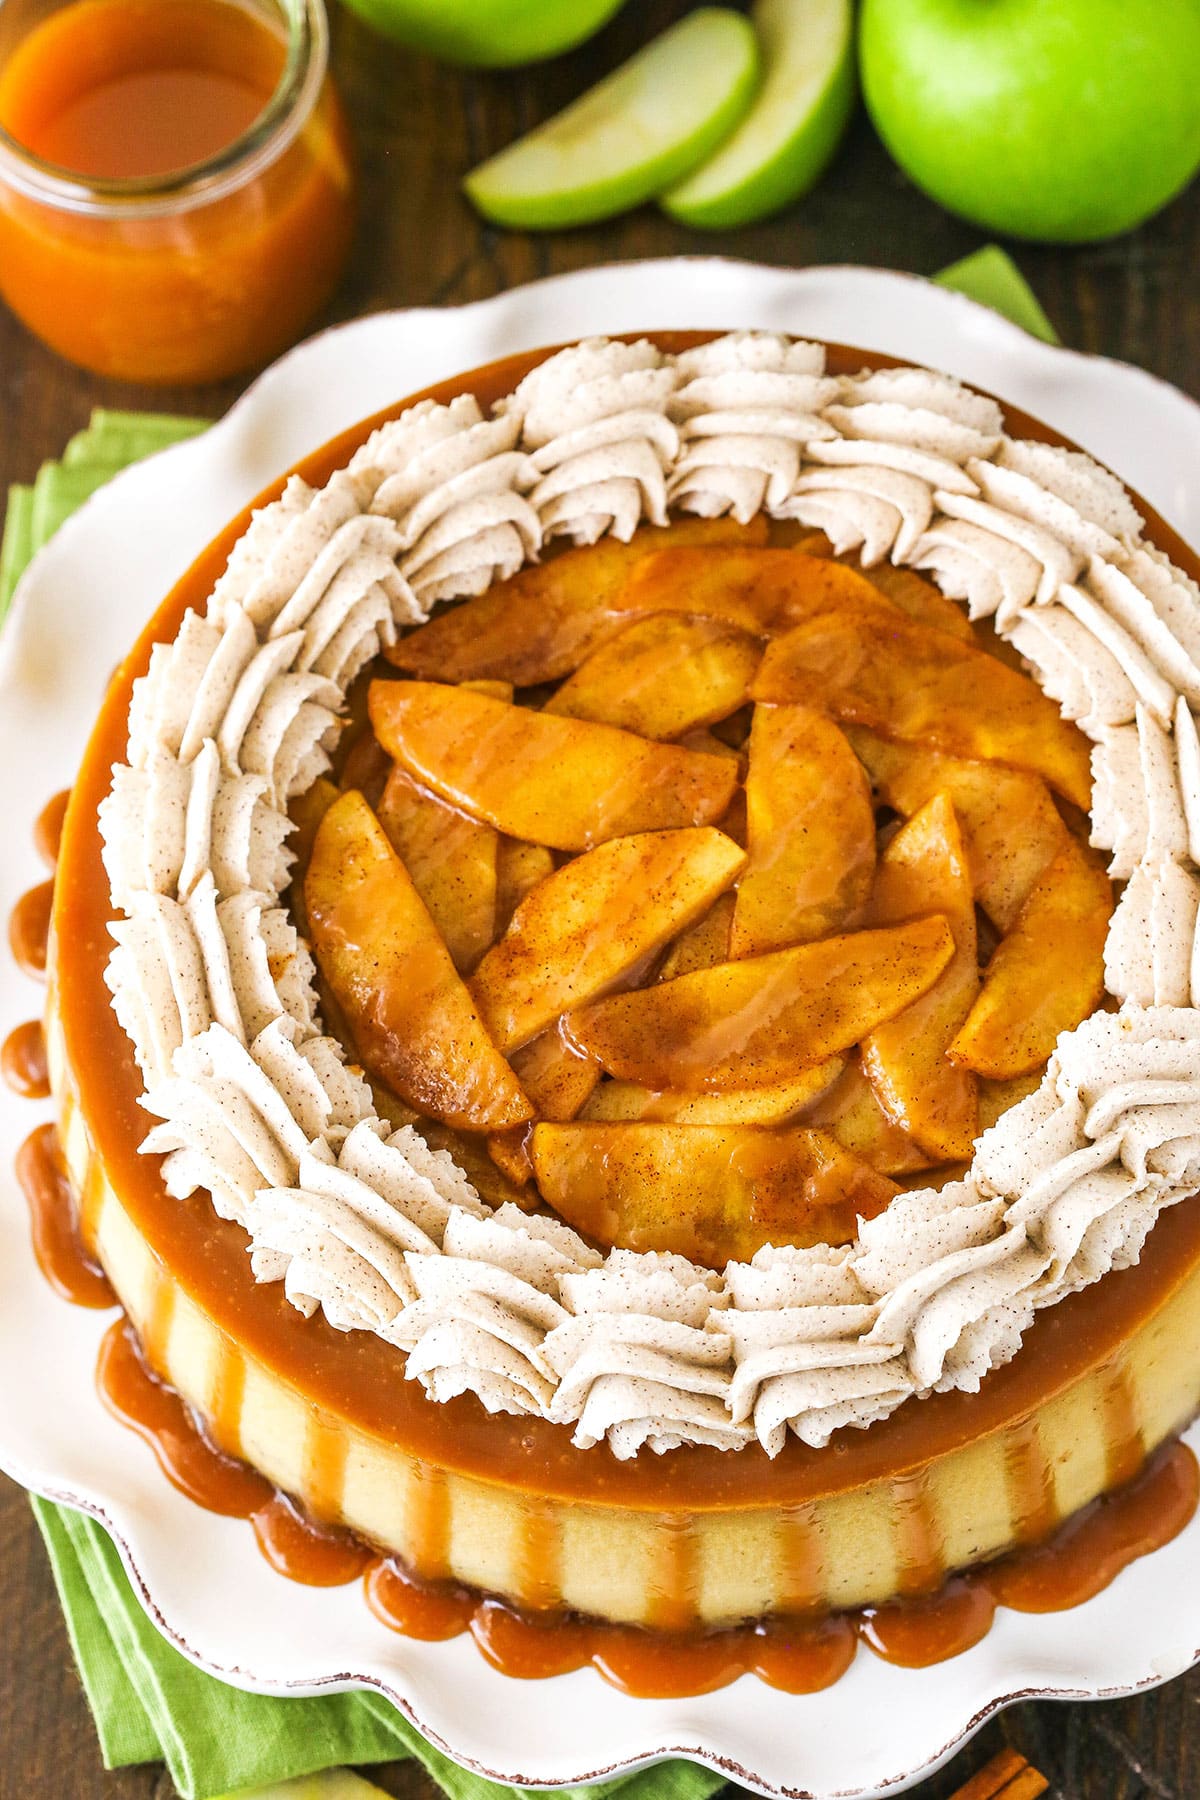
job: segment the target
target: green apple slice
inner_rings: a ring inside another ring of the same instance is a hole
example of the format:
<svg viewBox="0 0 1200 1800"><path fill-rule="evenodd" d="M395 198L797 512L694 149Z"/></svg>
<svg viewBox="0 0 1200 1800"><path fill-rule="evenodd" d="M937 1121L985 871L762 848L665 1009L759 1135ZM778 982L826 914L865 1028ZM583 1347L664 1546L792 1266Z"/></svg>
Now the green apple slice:
<svg viewBox="0 0 1200 1800"><path fill-rule="evenodd" d="M580 225L605 218L654 198L705 159L741 120L752 100L758 73L757 40L748 19L725 8L705 6L691 12L569 107L470 172L463 184L469 197L484 216L507 227L542 229Z"/></svg>
<svg viewBox="0 0 1200 1800"><path fill-rule="evenodd" d="M738 128L708 161L659 198L662 208L679 221L693 227L720 229L747 224L779 210L805 193L820 176L838 146L855 104L856 86L852 0L757 0L751 15L758 36L764 72L758 96Z"/></svg>

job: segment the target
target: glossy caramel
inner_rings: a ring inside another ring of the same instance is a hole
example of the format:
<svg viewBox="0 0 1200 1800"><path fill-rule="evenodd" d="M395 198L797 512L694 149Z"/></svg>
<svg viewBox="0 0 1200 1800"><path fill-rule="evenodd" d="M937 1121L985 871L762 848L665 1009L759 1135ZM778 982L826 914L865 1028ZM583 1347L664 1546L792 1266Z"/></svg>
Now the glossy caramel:
<svg viewBox="0 0 1200 1800"><path fill-rule="evenodd" d="M49 1096L50 1088L44 1029L41 1020L31 1020L15 1027L0 1047L0 1076L11 1090L22 1098L43 1099Z"/></svg>
<svg viewBox="0 0 1200 1800"><path fill-rule="evenodd" d="M19 1149L15 1170L29 1209L32 1243L36 1260L47 1282L62 1298L82 1306L101 1309L116 1305L116 1296L104 1273L87 1252L80 1228L79 1216L60 1148L56 1125L48 1124L37 1127Z"/></svg>
<svg viewBox="0 0 1200 1800"><path fill-rule="evenodd" d="M22 895L10 916L8 929L9 945L14 959L23 972L35 979L43 979L46 973L49 935L54 896L54 882L49 880L39 884Z"/></svg>

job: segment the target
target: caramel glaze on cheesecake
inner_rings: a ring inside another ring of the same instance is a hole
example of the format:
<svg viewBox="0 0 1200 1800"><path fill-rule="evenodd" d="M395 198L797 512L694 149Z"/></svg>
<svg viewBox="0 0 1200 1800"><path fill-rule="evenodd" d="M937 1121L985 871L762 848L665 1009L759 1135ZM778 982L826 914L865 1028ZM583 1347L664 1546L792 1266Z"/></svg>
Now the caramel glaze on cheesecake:
<svg viewBox="0 0 1200 1800"><path fill-rule="evenodd" d="M938 1393L816 1451L793 1438L774 1461L753 1446L734 1457L700 1445L620 1463L604 1445L580 1451L565 1428L537 1418L487 1414L471 1396L436 1405L404 1377L401 1353L368 1332L338 1333L320 1316L305 1321L275 1285L254 1284L241 1230L217 1217L203 1193L181 1202L165 1194L155 1158L141 1156L140 1076L103 981L111 915L96 814L125 746L130 691L155 642L172 637L187 606L201 605L249 514L212 544L159 611L113 683L90 744L66 819L55 890L46 1049L83 1251L101 1265L124 1307L146 1368L173 1387L223 1454L248 1464L321 1526L350 1531L391 1558L368 1577L376 1609L423 1635L410 1595L435 1582L447 1625L486 1637L478 1595L491 1595L567 1631L566 1618L673 1634L866 1609L857 1629L886 1654L891 1615L895 1660L925 1662L978 1638L994 1604L1070 1604L1124 1560L1183 1525L1195 1501L1194 1467L1186 1450L1152 1454L1187 1423L1200 1405L1200 1217L1189 1203L1170 1210L1154 1229L1139 1263L1041 1312L1014 1360L989 1375L977 1394ZM1086 1553L1087 1581L1054 1580L1052 1553L1041 1554L1041 1586L1010 1561L968 1587L943 1585L954 1572L1051 1540L1060 1523L1127 1483L1125 1501L1102 1500L1084 1525L1112 1541ZM507 360L429 391L440 402L470 390L485 404L509 390L544 353ZM337 439L300 468L312 483L341 466L378 418ZM33 972L47 905L39 889L14 924ZM64 1188L46 1180L46 1142L24 1171L48 1211ZM580 1624L547 1663L564 1668L597 1653ZM1147 534L1193 576L1200 564L1151 514ZM110 1347L105 1367L124 1369L125 1412L137 1417L135 1359ZM830 347L833 373L888 360ZM1013 430L1059 443L1032 420L1009 413ZM655 340L670 351L701 340L677 333ZM698 1670L672 1691L717 1685ZM921 1639L920 1614L940 1620Z"/></svg>

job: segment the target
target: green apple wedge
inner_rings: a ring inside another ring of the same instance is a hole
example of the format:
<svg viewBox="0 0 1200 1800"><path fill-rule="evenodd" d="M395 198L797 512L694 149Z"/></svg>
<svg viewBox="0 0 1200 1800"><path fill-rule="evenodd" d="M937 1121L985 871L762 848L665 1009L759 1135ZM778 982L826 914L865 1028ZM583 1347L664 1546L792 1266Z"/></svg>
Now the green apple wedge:
<svg viewBox="0 0 1200 1800"><path fill-rule="evenodd" d="M751 16L759 41L764 76L755 101L740 125L712 157L659 199L663 210L682 223L705 230L743 226L777 211L800 197L816 182L835 153L853 110L857 90L853 0L757 0Z"/></svg>
<svg viewBox="0 0 1200 1800"><path fill-rule="evenodd" d="M591 223L637 206L660 193L709 156L738 123L752 102L758 78L757 39L748 18L725 8L705 6L691 12L566 109L473 170L464 181L465 192L480 212L499 225L530 229L550 229Z"/></svg>
<svg viewBox="0 0 1200 1800"><path fill-rule="evenodd" d="M508 67L550 58L577 46L601 28L618 9L624 0L346 0L348 7L388 37L446 61L473 67Z"/></svg>

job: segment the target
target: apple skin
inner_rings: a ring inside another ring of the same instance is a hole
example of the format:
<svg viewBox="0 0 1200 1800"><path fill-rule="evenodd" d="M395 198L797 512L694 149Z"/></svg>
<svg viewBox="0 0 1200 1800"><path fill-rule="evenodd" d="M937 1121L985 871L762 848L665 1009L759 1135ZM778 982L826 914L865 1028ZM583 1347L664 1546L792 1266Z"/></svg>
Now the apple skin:
<svg viewBox="0 0 1200 1800"><path fill-rule="evenodd" d="M573 227L608 218L653 199L708 157L739 123L752 103L759 75L757 38L748 18L726 6L702 5L687 12L621 66L561 112L469 172L462 184L469 199L486 218L509 229L544 230Z"/></svg>
<svg viewBox="0 0 1200 1800"><path fill-rule="evenodd" d="M425 52L444 61L472 67L507 67L545 60L577 46L598 31L619 9L625 0L346 0L346 4L371 26L397 42Z"/></svg>
<svg viewBox="0 0 1200 1800"><path fill-rule="evenodd" d="M1131 229L1157 211L1187 184L1200 164L1200 8L1194 0L864 0L860 21L860 65L864 97L880 138L905 173L941 205L986 229L1040 242L1100 241Z"/></svg>
<svg viewBox="0 0 1200 1800"><path fill-rule="evenodd" d="M857 89L852 0L757 0L750 15L766 62L763 85L747 117L707 163L659 198L661 209L679 222L696 229L725 230L758 221L793 203L815 184L838 149L855 106Z"/></svg>

